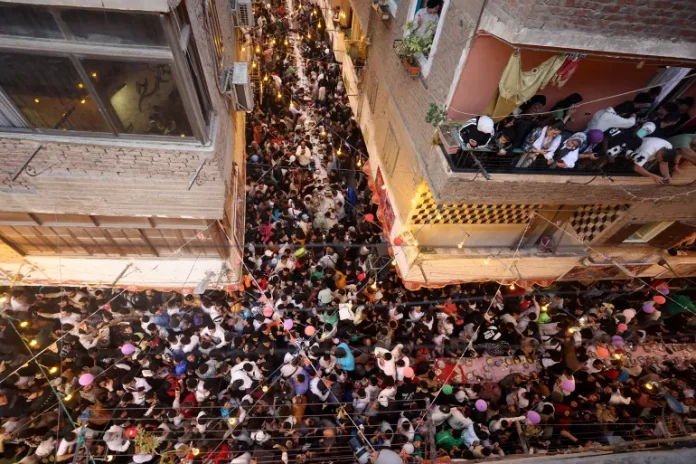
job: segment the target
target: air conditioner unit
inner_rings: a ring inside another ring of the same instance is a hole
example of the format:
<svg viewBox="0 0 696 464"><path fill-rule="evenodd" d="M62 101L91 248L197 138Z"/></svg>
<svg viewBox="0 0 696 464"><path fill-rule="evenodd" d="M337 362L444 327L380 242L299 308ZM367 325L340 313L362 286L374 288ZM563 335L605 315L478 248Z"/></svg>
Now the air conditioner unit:
<svg viewBox="0 0 696 464"><path fill-rule="evenodd" d="M235 0L236 6L234 14L234 26L240 28L245 28L254 27L254 20L251 0Z"/></svg>
<svg viewBox="0 0 696 464"><path fill-rule="evenodd" d="M223 71L223 88L225 93L231 97L235 106L235 111L244 111L249 112L253 110L254 106L253 94L251 88L249 76L249 68L247 62L235 62L232 66L226 67Z"/></svg>

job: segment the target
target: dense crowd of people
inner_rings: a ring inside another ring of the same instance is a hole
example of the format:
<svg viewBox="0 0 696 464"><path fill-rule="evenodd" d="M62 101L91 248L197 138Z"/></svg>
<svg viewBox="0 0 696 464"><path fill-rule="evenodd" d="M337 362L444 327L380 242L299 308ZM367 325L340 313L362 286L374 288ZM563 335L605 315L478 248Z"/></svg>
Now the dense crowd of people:
<svg viewBox="0 0 696 464"><path fill-rule="evenodd" d="M662 87L656 86L638 94L634 99L601 110L593 114L584 131L569 130L568 125L574 127L573 118L583 100L581 95L573 93L549 109L545 95L536 95L497 124L488 116L479 116L469 120L459 128L459 135L466 148L485 151L475 154L482 160L490 159L496 166L543 169L574 169L615 172L630 170L652 179L658 184L669 184L674 175L679 173L682 162L696 164L696 134L682 132L679 127L690 120L689 112L694 104L694 97L688 97L663 102L652 110Z"/></svg>
<svg viewBox="0 0 696 464"><path fill-rule="evenodd" d="M627 441L683 435L696 417L694 398L695 372L689 356L642 362L629 356L634 346L691 350L696 321L690 282L601 282L589 286L567 283L541 289L503 286L495 282L455 285L437 289L406 290L390 261L378 257L382 234L363 171L365 144L348 106L340 70L328 45L321 12L306 1L258 8L259 28L248 33L246 46L258 48L256 63L264 73L263 98L248 119L246 228L243 262L245 277L240 291L209 290L201 295L166 291L136 291L106 288L12 287L0 299L0 444L4 462L34 463L71 461L77 454L80 461L242 464L372 462L380 464L486 458L509 454L559 452ZM508 373L498 381L466 371L476 357L497 366L523 362L526 371ZM463 368L464 375L442 374L447 367Z"/></svg>

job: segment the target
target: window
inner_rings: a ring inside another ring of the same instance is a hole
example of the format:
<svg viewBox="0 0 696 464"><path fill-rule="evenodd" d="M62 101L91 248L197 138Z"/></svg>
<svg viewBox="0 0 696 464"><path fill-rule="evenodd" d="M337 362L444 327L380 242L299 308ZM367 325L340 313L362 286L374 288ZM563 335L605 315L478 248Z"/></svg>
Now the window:
<svg viewBox="0 0 696 464"><path fill-rule="evenodd" d="M51 134L63 131L98 134L102 136L133 138L192 138L207 143L213 108L200 59L183 1L175 12L168 15L30 6L0 6L0 129ZM25 38L21 52L17 50L15 37Z"/></svg>
<svg viewBox="0 0 696 464"><path fill-rule="evenodd" d="M673 223L668 221L666 222L652 222L644 224L637 230L631 234L628 238L624 240L624 243L646 243L655 237L670 226Z"/></svg>
<svg viewBox="0 0 696 464"><path fill-rule="evenodd" d="M391 122L388 127L383 149L382 151L384 164L384 171L390 176L392 176L400 153L400 147L394 133Z"/></svg>
<svg viewBox="0 0 696 464"><path fill-rule="evenodd" d="M186 220L182 219L170 220L156 218L88 216L78 215L56 215L50 214L21 217L14 213L0 213L0 240L8 244L23 255L100 256L166 256L177 252L177 256L188 257L204 256L213 257L225 257L227 243L213 232L217 229L204 220ZM159 221L170 222L160 228Z"/></svg>
<svg viewBox="0 0 696 464"><path fill-rule="evenodd" d="M162 26L157 15L136 14L99 10L79 10L69 9L60 11L60 18L68 27L75 40L86 42L112 44L127 44L143 46L167 46Z"/></svg>
<svg viewBox="0 0 696 464"><path fill-rule="evenodd" d="M419 16L422 21L414 33L426 34L427 33L432 34L433 38L431 47L426 56L419 57L419 62L421 69L421 73L424 77L428 75L437 46L442 29L442 18L446 13L449 4L449 0L443 0L438 13L436 14L428 12L427 7L427 0L415 0L413 3L413 9L410 16L411 20L416 20Z"/></svg>
<svg viewBox="0 0 696 464"><path fill-rule="evenodd" d="M10 5L4 4L0 6L0 35L41 38L50 39L62 39L63 35L50 11L43 8L25 5Z"/></svg>
<svg viewBox="0 0 696 464"><path fill-rule="evenodd" d="M98 107L90 96L70 59L63 57L0 52L0 87L21 113L29 127L50 129L98 132L108 132L109 128L99 111Z"/></svg>
<svg viewBox="0 0 696 464"><path fill-rule="evenodd" d="M90 76L92 84L109 111L117 118L119 132L135 134L146 134L192 136L192 132L169 64L161 63L126 62L112 59L104 60L86 59L82 61L84 68Z"/></svg>

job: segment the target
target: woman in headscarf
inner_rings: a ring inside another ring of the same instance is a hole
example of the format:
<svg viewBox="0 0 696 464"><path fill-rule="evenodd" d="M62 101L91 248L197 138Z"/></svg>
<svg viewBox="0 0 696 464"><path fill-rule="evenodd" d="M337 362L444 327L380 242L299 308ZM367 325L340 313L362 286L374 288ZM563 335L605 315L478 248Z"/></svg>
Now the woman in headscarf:
<svg viewBox="0 0 696 464"><path fill-rule="evenodd" d="M577 132L565 141L562 145L554 154L552 159L548 160L548 164L551 165L555 162L556 167L564 169L573 169L578 159L584 156L580 154L586 146L587 142L587 137L585 133L581 132ZM587 157L592 157L592 155L587 155Z"/></svg>

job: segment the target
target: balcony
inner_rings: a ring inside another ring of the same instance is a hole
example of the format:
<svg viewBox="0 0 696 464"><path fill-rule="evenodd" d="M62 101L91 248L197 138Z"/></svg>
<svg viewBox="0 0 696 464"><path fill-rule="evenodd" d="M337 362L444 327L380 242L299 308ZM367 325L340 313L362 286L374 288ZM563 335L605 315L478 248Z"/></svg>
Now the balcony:
<svg viewBox="0 0 696 464"><path fill-rule="evenodd" d="M578 204L586 203L591 195L592 201L607 203L623 203L642 198L668 198L674 195L677 200L690 189L689 185L696 180L696 167L688 163L681 163L682 172L674 176L671 185L657 185L649 178L637 175L630 160L622 160L613 164L579 167L568 169L553 168L547 165L545 159L541 158L527 168L518 166L523 153L513 152L505 156L500 156L488 150L462 150L458 138L451 127L441 125L438 143L432 145L429 151L421 155L427 180L436 203L533 204L539 203Z"/></svg>
<svg viewBox="0 0 696 464"><path fill-rule="evenodd" d="M467 173L478 173L488 180L491 180L493 174L518 174L586 176L594 176L599 175L603 177L625 176L640 177L633 169L633 163L628 160L615 160L615 162L603 164L599 161L585 160L571 169L556 168L555 164L549 165L543 157L538 157L529 167L522 167L525 156L522 149L515 149L505 155L500 155L489 148L469 149L464 147L456 134L454 126L442 126L439 131L441 146L444 155L452 172ZM649 171L657 173L657 166L645 166ZM456 152L452 153L453 147L457 147Z"/></svg>

